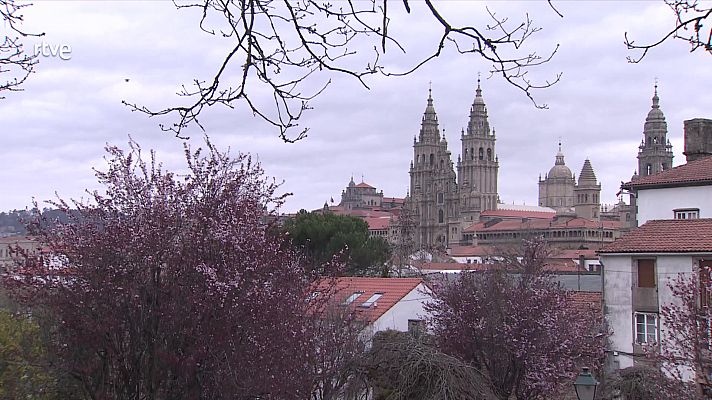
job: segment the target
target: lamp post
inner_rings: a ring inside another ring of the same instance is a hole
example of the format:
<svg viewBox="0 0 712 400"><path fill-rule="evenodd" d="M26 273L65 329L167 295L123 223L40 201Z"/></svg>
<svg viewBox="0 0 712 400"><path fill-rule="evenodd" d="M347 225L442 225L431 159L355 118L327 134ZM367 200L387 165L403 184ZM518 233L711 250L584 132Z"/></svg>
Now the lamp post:
<svg viewBox="0 0 712 400"><path fill-rule="evenodd" d="M599 382L592 376L588 367L583 367L581 373L577 377L573 385L575 389L578 400L594 400L595 398L597 387Z"/></svg>

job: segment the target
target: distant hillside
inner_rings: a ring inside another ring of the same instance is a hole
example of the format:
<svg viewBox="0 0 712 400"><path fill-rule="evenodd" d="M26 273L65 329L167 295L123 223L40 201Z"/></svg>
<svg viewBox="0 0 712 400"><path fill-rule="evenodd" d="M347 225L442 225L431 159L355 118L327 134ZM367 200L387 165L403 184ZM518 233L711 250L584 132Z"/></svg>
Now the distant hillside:
<svg viewBox="0 0 712 400"><path fill-rule="evenodd" d="M30 211L26 210L13 210L6 212L0 212L0 237L16 235L22 235L27 233L25 228L24 223L30 216ZM41 213L51 221L57 220L61 222L66 222L67 218L66 214L56 209L46 209Z"/></svg>

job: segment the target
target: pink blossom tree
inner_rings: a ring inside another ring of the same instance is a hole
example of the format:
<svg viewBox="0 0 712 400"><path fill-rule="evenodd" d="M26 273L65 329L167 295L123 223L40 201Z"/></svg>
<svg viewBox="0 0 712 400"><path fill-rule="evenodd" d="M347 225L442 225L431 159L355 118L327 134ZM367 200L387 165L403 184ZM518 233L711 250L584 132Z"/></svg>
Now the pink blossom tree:
<svg viewBox="0 0 712 400"><path fill-rule="evenodd" d="M698 271L693 274L679 274L666 283L673 296L673 302L660 305L660 318L661 322L660 343L647 349L649 357L657 367L674 380L658 388L669 393L685 393L686 398L712 398L712 381L709 376L712 372L712 313L710 309L711 304L712 284L710 280L712 263L701 261Z"/></svg>
<svg viewBox="0 0 712 400"><path fill-rule="evenodd" d="M517 399L552 399L563 390L570 391L572 382L582 366L597 368L601 365L604 354L606 334L600 309L586 310L574 305L571 293L563 289L545 270L546 247L544 242L536 240L525 243L523 260L512 259L508 264L509 268L484 272L465 272L454 282L435 288L434 301L427 306L432 315L431 322L440 347L449 354L457 355L488 375L498 399L507 400L514 394Z"/></svg>
<svg viewBox="0 0 712 400"><path fill-rule="evenodd" d="M58 201L53 204L69 216L69 223L51 223L39 215L28 227L46 246L41 257L27 256L26 263L5 279L15 296L54 315L52 349L59 355L60 367L79 380L85 399L309 399L319 382L333 378L317 365L330 343L317 335L325 329L310 295L317 277L306 272L302 261L287 239L270 226L273 206L280 204L285 197L276 194L279 185L265 178L259 165L246 155L231 156L215 149L208 141L206 150L185 149L188 170L180 174L165 171L152 152L147 160L136 143L131 142L129 151L107 146L108 170L95 173L105 192L92 192L87 201ZM335 337L347 330L335 326L330 329Z"/></svg>

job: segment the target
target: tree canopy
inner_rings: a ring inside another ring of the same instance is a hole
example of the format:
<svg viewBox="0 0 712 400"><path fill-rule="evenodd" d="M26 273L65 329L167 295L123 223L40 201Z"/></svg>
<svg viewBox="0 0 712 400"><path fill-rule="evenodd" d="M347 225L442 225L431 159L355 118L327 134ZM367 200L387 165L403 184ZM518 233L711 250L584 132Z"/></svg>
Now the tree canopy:
<svg viewBox="0 0 712 400"><path fill-rule="evenodd" d="M350 275L375 275L388 276L389 272L384 263L388 260L390 252L387 242L379 237L369 237L368 225L364 220L356 217L334 214L329 212L321 214L301 211L292 219L285 222L285 229L289 234L293 244L302 250L310 265L320 273L344 273ZM346 267L345 271L327 271L320 269L335 258L343 261Z"/></svg>
<svg viewBox="0 0 712 400"><path fill-rule="evenodd" d="M233 158L207 143L207 150L185 150L188 171L179 175L164 170L152 152L148 160L137 144L131 143L129 152L109 145L107 170L95 173L106 192L95 192L89 200L67 202L61 200L53 204L68 215L69 223L52 224L38 213L28 228L46 247L40 256L27 255L26 263L4 278L15 297L47 311L53 324L49 350L58 356L59 367L77 379L85 399L210 399L259 398L308 399L320 380L331 379L316 365L322 353L332 351L318 333L325 331L311 295L317 276L307 271L302 258L289 244L287 238L269 225L271 210L282 201L277 186L264 177L261 168L247 155L239 154ZM337 336L349 329L330 329L331 336Z"/></svg>
<svg viewBox="0 0 712 400"><path fill-rule="evenodd" d="M457 281L439 286L434 290L434 301L426 306L432 314L431 322L440 347L447 353L460 357L488 375L498 399L507 400L513 395L520 400L553 398L563 390L570 390L570 385L581 366L599 367L603 360L606 336L601 310L585 310L575 306L570 292L565 290L545 272L543 267L546 256L546 244L540 240L525 242L524 258L510 269L497 269L487 272L463 272Z"/></svg>

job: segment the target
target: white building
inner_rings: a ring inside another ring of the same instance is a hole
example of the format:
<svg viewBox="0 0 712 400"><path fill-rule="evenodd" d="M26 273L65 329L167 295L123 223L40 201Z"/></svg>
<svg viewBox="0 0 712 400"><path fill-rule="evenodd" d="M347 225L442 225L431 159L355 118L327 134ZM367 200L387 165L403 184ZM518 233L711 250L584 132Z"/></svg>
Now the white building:
<svg viewBox="0 0 712 400"><path fill-rule="evenodd" d="M637 216L638 226L650 220L665 219L712 218L712 157L705 157L653 175L640 177L622 185L622 189L630 191L637 204Z"/></svg>
<svg viewBox="0 0 712 400"><path fill-rule="evenodd" d="M336 278L333 297L335 301L342 306L352 307L369 325L371 334L389 329L406 332L423 329L426 316L424 304L432 300L431 291L421 278L387 278L365 277L340 277Z"/></svg>
<svg viewBox="0 0 712 400"><path fill-rule="evenodd" d="M605 315L612 333L610 340L610 350L614 366L618 368L630 367L643 358L645 345L664 341L666 333L664 320L660 318L661 307L674 301L675 297L666 283L680 274L696 274L699 268L705 266L712 267L712 218L702 219L683 219L651 220L599 251L604 274L604 293Z"/></svg>

